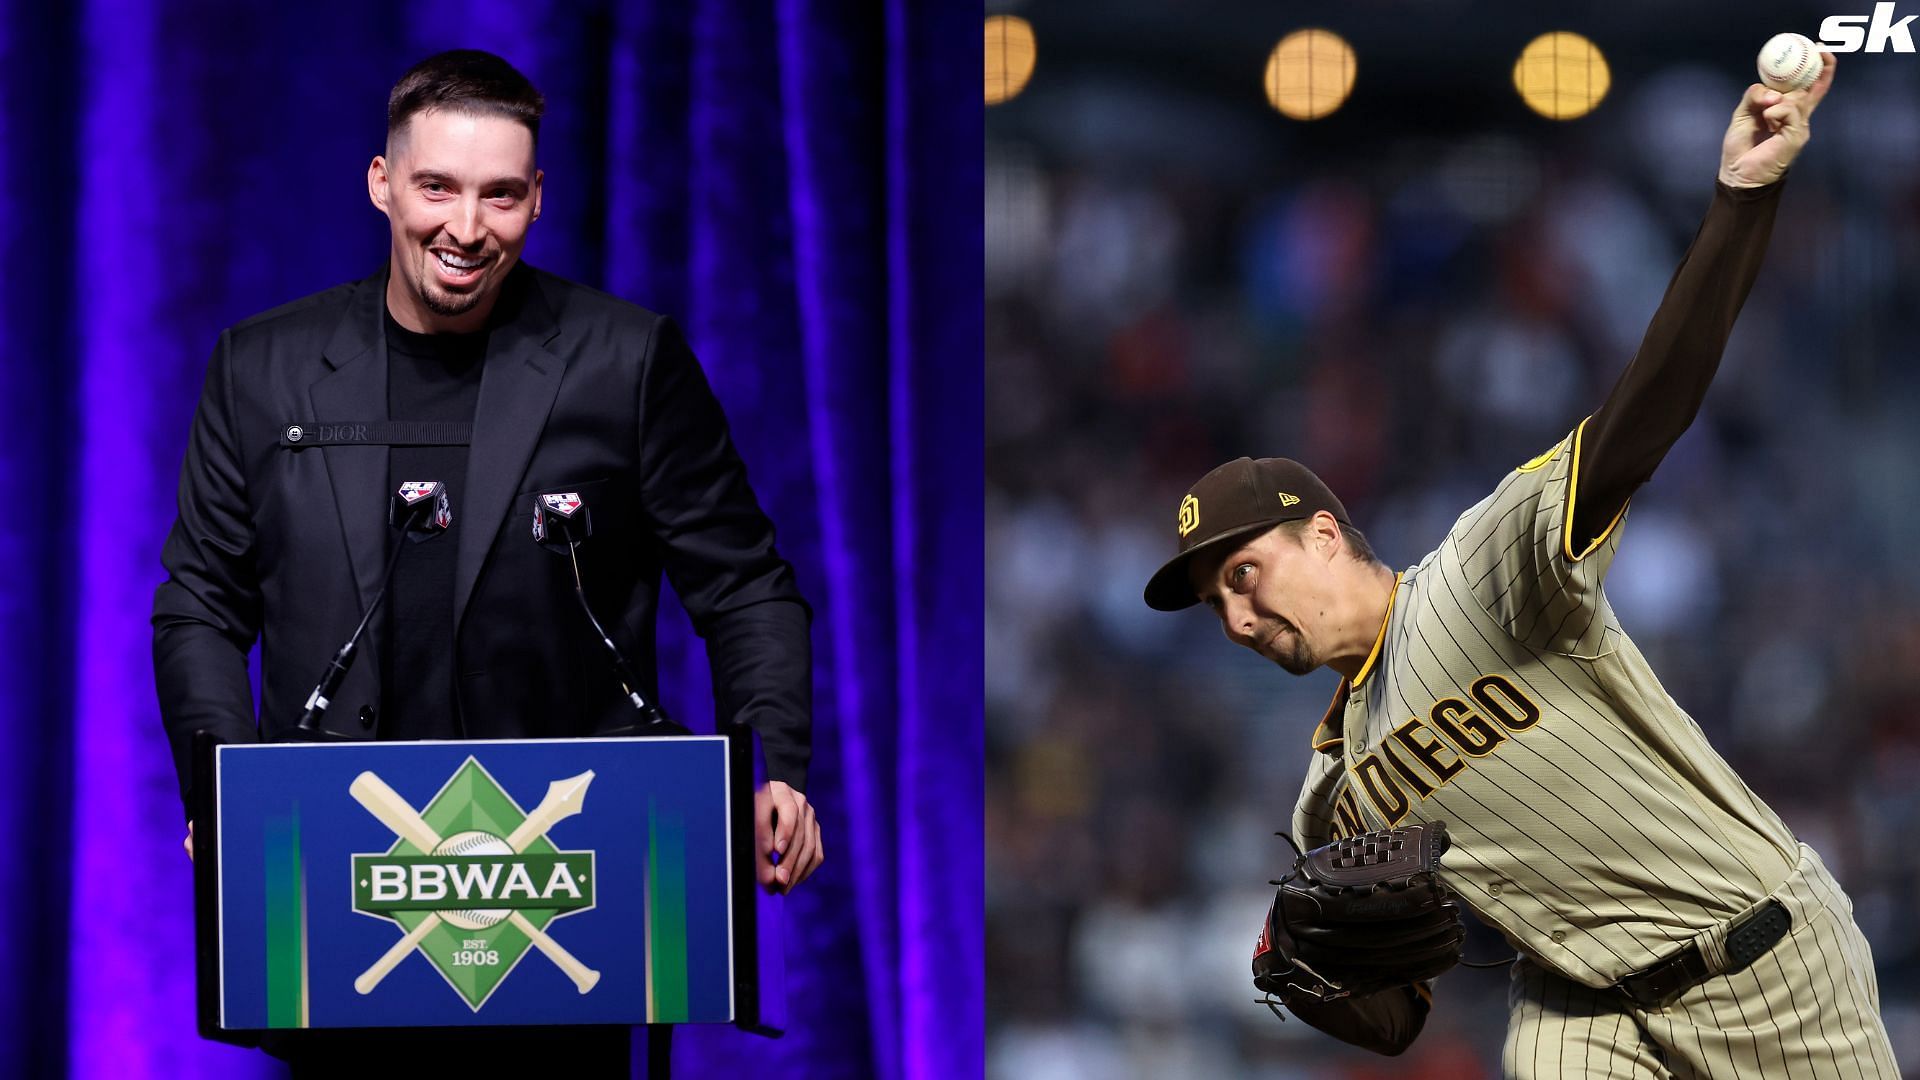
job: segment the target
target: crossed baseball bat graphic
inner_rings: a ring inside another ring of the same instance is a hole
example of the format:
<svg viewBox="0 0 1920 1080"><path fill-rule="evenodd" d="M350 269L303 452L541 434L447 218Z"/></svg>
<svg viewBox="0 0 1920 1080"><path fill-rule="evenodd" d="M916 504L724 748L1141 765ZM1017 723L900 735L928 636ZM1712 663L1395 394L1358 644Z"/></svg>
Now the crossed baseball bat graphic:
<svg viewBox="0 0 1920 1080"><path fill-rule="evenodd" d="M423 853L431 853L440 845L442 837L420 817L418 812L373 772L362 772L350 785L350 794L378 820ZM516 855L560 821L580 812L586 789L596 774L591 769L580 775L551 782L543 800L504 841ZM601 973L588 968L515 909L507 919L570 978L582 995L598 983ZM356 990L363 995L368 994L443 921L439 912L432 912L353 982Z"/></svg>

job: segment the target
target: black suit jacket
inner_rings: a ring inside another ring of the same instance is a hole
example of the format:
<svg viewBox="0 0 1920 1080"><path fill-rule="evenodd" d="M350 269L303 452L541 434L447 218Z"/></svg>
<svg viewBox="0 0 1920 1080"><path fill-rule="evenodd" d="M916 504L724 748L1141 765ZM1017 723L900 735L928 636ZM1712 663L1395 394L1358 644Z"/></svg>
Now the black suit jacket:
<svg viewBox="0 0 1920 1080"><path fill-rule="evenodd" d="M654 655L655 618L663 570L708 646L719 722L744 721L760 731L769 778L804 787L810 732L809 614L732 446L719 405L677 327L665 317L522 264L511 270L492 318L458 527L453 609L455 697L465 736L475 738L581 736L630 709L574 598L569 563L531 539L532 499L539 491L578 490L586 501L595 533L580 551L590 604L637 668L648 700L658 700ZM288 426L388 420L383 272L285 305L223 331L210 363L180 476L179 515L162 553L168 577L156 592L153 618L156 683L183 791L189 787L191 733L207 728L232 741L279 738L295 726L311 689L374 595L389 551L387 449L384 445L286 445ZM383 619L375 618L324 721L332 735L368 740L378 735ZM256 724L246 658L257 637L261 645L262 698Z"/></svg>

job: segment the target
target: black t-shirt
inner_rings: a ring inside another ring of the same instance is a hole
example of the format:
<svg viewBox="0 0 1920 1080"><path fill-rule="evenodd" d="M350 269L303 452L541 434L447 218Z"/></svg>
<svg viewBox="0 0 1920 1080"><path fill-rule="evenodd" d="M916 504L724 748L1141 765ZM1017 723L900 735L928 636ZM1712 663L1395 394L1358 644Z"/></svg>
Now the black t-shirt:
<svg viewBox="0 0 1920 1080"><path fill-rule="evenodd" d="M439 481L447 484L453 521L446 533L421 542L405 542L385 603L384 691L377 737L392 740L454 738L461 736L455 694L453 606L457 536L463 525L468 446L393 447L388 449L388 492L408 481ZM388 354L388 416L395 420L471 423L475 414L488 335L485 331L466 334L419 334L401 327L388 313L384 316Z"/></svg>

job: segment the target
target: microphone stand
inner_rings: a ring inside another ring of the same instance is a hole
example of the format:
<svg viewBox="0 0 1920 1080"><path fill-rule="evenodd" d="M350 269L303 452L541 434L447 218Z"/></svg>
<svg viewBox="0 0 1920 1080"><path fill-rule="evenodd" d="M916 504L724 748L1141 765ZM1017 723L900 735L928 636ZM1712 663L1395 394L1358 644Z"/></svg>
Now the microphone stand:
<svg viewBox="0 0 1920 1080"><path fill-rule="evenodd" d="M406 482L390 501L389 524L398 527L398 534L375 596L347 641L335 654L322 678L306 700L303 714L296 725L290 741L315 741L338 738L322 728L323 718L355 657L359 640L387 592L407 541L423 542L445 530L452 523L449 499L443 482Z"/></svg>
<svg viewBox="0 0 1920 1080"><path fill-rule="evenodd" d="M650 703L638 692L641 684L629 662L594 614L587 599L577 553L579 545L592 534L589 509L577 493L550 493L535 496L533 538L542 546L558 552L560 541L564 541L572 573L576 600L610 659L616 676L634 713L628 722L596 728L593 734L602 737L626 737L660 735L687 736L691 731L670 718L659 706Z"/></svg>
<svg viewBox="0 0 1920 1080"><path fill-rule="evenodd" d="M320 682L311 693L305 704L305 711L295 727L302 740L318 740L325 734L320 725L324 715L344 679L356 653L358 641L384 597L404 547L405 537L403 533L387 563L378 591L347 642L336 652Z"/></svg>
<svg viewBox="0 0 1920 1080"><path fill-rule="evenodd" d="M629 663L595 616L586 598L577 556L579 541L568 537L568 553L574 579L574 592L579 605L610 657L617 677L636 713L636 720L595 734L617 737L648 734L671 735L687 735L688 730L669 718L663 710L645 700L637 689L640 684Z"/></svg>

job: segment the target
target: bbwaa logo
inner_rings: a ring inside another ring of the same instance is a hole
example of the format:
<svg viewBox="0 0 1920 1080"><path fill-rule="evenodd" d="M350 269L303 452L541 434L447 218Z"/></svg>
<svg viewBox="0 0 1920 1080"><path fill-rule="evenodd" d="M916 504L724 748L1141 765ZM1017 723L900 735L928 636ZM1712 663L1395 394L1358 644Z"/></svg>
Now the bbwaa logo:
<svg viewBox="0 0 1920 1080"><path fill-rule="evenodd" d="M594 907L594 852L559 850L545 835L556 823L579 812L593 771L552 782L539 806L525 813L473 757L468 758L423 810L417 811L374 773L362 772L349 787L354 798L397 836L387 852L352 856L353 908L360 913L394 922L404 935L354 982L357 992L369 995L395 966L417 949L476 1013L531 947L537 947L586 994L600 978L545 932L553 921Z"/></svg>
<svg viewBox="0 0 1920 1080"><path fill-rule="evenodd" d="M581 500L577 493L565 493L563 494L548 494L541 496L546 508L565 517L571 517L581 505Z"/></svg>
<svg viewBox="0 0 1920 1080"><path fill-rule="evenodd" d="M1909 15L1894 21L1896 5L1889 0L1875 4L1872 15L1836 15L1825 17L1820 28L1821 45L1835 53L1862 51L1873 53L1885 52L1890 46L1893 52L1913 53L1916 49L1908 26L1919 16Z"/></svg>

